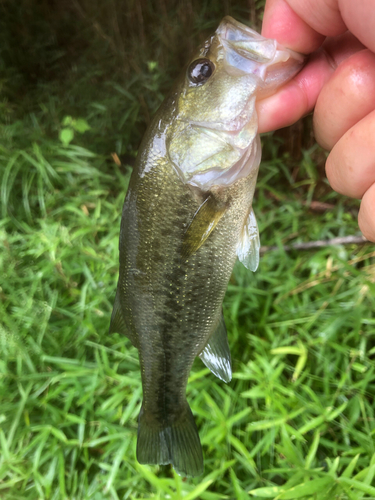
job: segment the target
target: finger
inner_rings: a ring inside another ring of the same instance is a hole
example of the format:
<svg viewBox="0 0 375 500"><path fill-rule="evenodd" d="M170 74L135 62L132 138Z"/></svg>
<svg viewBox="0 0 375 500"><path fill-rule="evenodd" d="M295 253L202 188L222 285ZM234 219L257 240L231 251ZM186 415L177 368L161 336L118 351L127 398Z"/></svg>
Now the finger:
<svg viewBox="0 0 375 500"><path fill-rule="evenodd" d="M258 102L257 104L258 124L258 129L260 133L266 132L290 125L312 110L315 104L317 97L323 86L327 81L334 70L331 65L324 52L320 51L318 54L314 55L308 64L296 77L283 87L275 94Z"/></svg>
<svg viewBox="0 0 375 500"><path fill-rule="evenodd" d="M348 29L341 13L341 4L347 2L339 0L287 0L289 5L297 15L309 25L313 29L320 34L333 37L343 33ZM348 0L353 3L353 0Z"/></svg>
<svg viewBox="0 0 375 500"><path fill-rule="evenodd" d="M329 79L334 72L337 65L357 51L362 50L364 46L348 32L335 39L327 39L322 48L312 56L307 64L295 78L274 95L258 102L257 106L259 125L259 132L265 132L287 126L295 122L300 118L311 111L323 86Z"/></svg>
<svg viewBox="0 0 375 500"><path fill-rule="evenodd" d="M313 52L323 43L325 36L319 33L309 26L309 24L296 14L296 13L289 5L286 0L267 0L263 18L262 35L268 38L273 38L283 45L296 51L306 54Z"/></svg>
<svg viewBox="0 0 375 500"><path fill-rule="evenodd" d="M358 219L359 226L364 236L371 241L375 242L375 219L374 215L375 211L375 184L373 184L366 192L363 197L360 208Z"/></svg>
<svg viewBox="0 0 375 500"><path fill-rule="evenodd" d="M374 35L375 31L375 17L374 0L368 0L354 1L352 0L335 0L339 6L342 18L349 30L367 47L375 53L375 39Z"/></svg>
<svg viewBox="0 0 375 500"><path fill-rule="evenodd" d="M375 101L374 103L374 110L348 130L333 148L327 159L326 166L326 174L332 188L338 192L354 198L361 198L375 181L375 143L372 138L375 137Z"/></svg>
<svg viewBox="0 0 375 500"><path fill-rule="evenodd" d="M352 127L375 108L375 54L366 49L351 56L338 66L336 71L323 88L317 99L314 114L314 131L317 142L326 149L331 149L342 136Z"/></svg>
<svg viewBox="0 0 375 500"><path fill-rule="evenodd" d="M325 36L336 36L348 30L368 48L375 53L375 12L373 0L362 0L358 2L351 0L267 0L264 15L262 33L265 37L275 38L285 46L304 53L310 53L319 47Z"/></svg>

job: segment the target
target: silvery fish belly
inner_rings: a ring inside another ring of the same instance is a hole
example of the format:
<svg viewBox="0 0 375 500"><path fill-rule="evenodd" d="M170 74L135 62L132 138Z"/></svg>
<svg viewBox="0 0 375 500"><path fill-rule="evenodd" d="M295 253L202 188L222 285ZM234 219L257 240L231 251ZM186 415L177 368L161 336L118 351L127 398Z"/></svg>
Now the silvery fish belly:
<svg viewBox="0 0 375 500"><path fill-rule="evenodd" d="M259 236L252 203L261 153L254 101L269 94L296 74L304 62L301 56L278 45L276 41L267 39L227 16L192 59L171 93L159 109L142 142L123 208L120 238L120 272L110 331L124 333L139 351L143 390L143 403L139 417L137 457L141 464L171 464L180 475L195 476L203 473L203 458L198 432L185 394L189 373L194 360L198 355L212 373L225 382L231 381L231 361L225 325L222 314L222 303L228 282L237 257L245 266L254 271L259 262Z"/></svg>

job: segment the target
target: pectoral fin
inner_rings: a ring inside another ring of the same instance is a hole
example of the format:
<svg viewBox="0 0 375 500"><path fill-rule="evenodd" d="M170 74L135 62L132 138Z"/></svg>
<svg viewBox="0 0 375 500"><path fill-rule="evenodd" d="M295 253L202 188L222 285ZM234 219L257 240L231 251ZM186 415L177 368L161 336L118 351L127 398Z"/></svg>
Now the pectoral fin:
<svg viewBox="0 0 375 500"><path fill-rule="evenodd" d="M199 355L204 364L210 369L213 374L222 380L227 383L231 381L232 377L231 362L231 357L228 342L226 329L223 316L222 314L219 323L202 352Z"/></svg>
<svg viewBox="0 0 375 500"><path fill-rule="evenodd" d="M213 195L209 195L196 212L184 236L182 254L183 257L189 257L199 249L210 235L224 214L226 209L226 204L222 202L218 202Z"/></svg>
<svg viewBox="0 0 375 500"><path fill-rule="evenodd" d="M259 255L260 243L259 232L254 212L252 208L251 209L243 229L242 236L238 245L237 250L237 254L238 258L243 265L248 269L255 272L258 267L259 263Z"/></svg>
<svg viewBox="0 0 375 500"><path fill-rule="evenodd" d="M114 305L112 313L109 331L110 334L116 332L124 335L128 337L132 343L134 347L138 348L138 340L137 336L133 334L127 326L125 321L123 315L120 302L120 296L119 289L117 289Z"/></svg>

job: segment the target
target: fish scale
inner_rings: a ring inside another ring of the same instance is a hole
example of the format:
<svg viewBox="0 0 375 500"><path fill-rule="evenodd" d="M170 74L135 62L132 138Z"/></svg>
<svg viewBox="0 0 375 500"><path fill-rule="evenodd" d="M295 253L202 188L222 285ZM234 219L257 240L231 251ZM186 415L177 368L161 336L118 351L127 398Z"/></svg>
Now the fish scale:
<svg viewBox="0 0 375 500"><path fill-rule="evenodd" d="M120 233L120 265L119 280L110 329L127 335L139 352L143 390L143 401L138 428L137 457L140 463L172 465L180 475L196 476L203 472L203 457L198 433L186 396L186 386L193 362L198 355L215 375L228 383L231 378L231 361L226 331L222 313L222 303L237 255L249 269L255 270L258 262L259 239L252 203L260 159L260 145L254 99L271 91L292 77L302 65L302 57L281 47L274 40L268 40L228 16L223 20L215 34L197 52L152 121L143 139L132 175L124 205Z"/></svg>

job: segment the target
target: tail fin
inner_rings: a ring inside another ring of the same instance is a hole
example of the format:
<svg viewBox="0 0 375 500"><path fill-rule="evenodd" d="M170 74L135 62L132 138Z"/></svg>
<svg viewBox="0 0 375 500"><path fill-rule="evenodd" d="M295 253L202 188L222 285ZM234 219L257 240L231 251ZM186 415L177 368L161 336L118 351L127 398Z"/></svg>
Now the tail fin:
<svg viewBox="0 0 375 500"><path fill-rule="evenodd" d="M184 407L178 418L173 422L168 423L166 427L162 427L160 423L156 422L145 413L142 406L139 418L137 449L137 458L140 464L172 464L178 474L185 476L197 476L203 473L203 458L201 446L197 428L190 408L187 402Z"/></svg>

